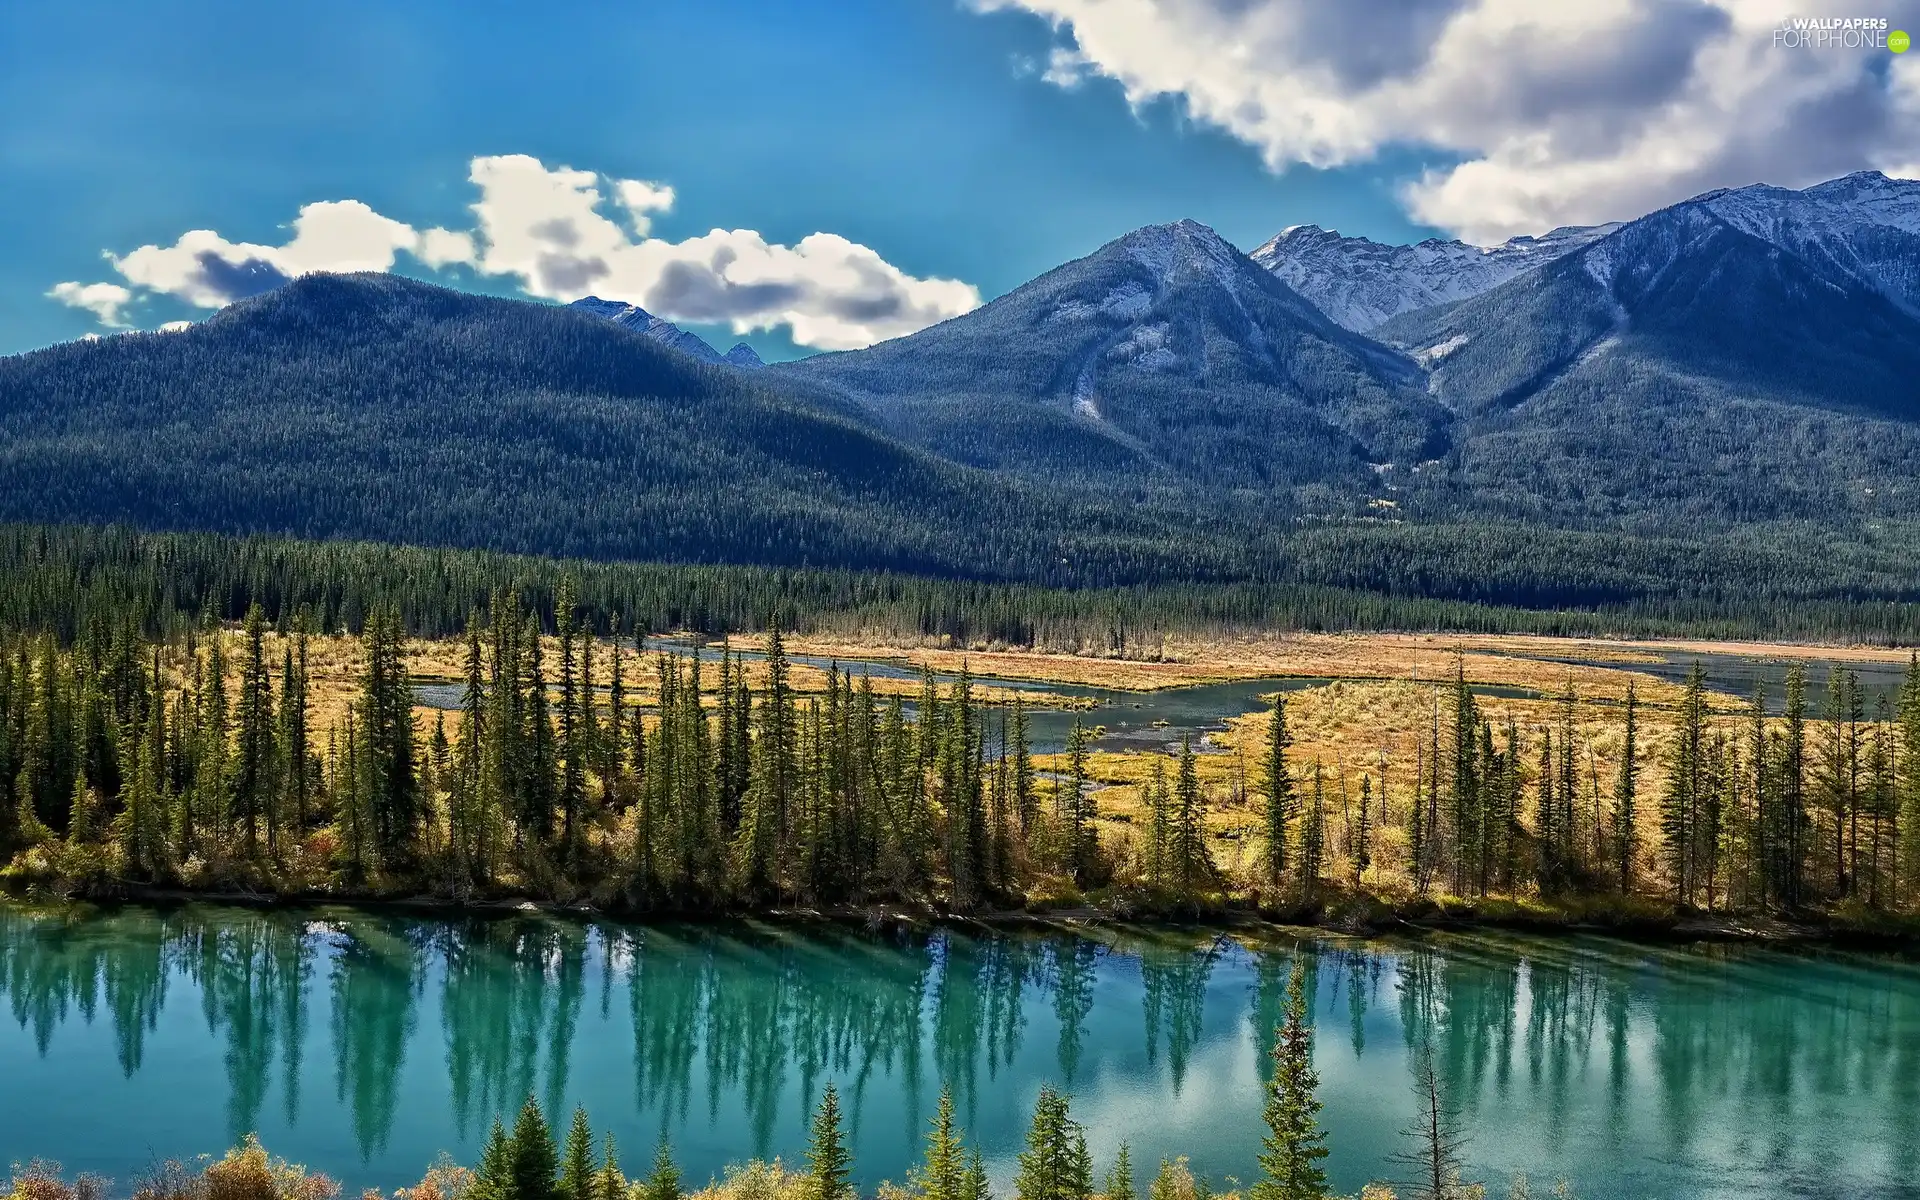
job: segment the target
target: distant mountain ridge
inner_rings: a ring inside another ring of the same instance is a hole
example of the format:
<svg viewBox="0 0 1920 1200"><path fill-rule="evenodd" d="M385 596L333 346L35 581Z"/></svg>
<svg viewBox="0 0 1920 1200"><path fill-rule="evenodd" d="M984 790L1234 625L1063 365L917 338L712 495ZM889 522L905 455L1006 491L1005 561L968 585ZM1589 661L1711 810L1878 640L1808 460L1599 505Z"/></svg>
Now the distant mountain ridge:
<svg viewBox="0 0 1920 1200"><path fill-rule="evenodd" d="M702 338L633 304L590 296L572 302L571 307L599 316L661 342L705 362L722 363L749 369L759 368L766 364L746 342L739 342L723 355Z"/></svg>
<svg viewBox="0 0 1920 1200"><path fill-rule="evenodd" d="M1619 229L1619 224L1586 227L1562 227L1539 237L1520 236L1494 247L1480 247L1456 240L1428 239L1413 245L1382 244L1363 237L1347 237L1312 224L1289 227L1250 253L1250 257L1348 329L1366 333L1400 314L1470 298Z"/></svg>
<svg viewBox="0 0 1920 1200"><path fill-rule="evenodd" d="M1282 488L1317 479L1362 479L1376 460L1430 458L1444 448L1445 413L1424 395L1418 368L1401 354L1342 328L1203 224L1184 221L1136 230L965 315L865 350L821 356L775 367L771 373L811 386L832 386L866 406L880 423L910 442L971 465L1047 476L1169 478L1193 484Z"/></svg>
<svg viewBox="0 0 1920 1200"><path fill-rule="evenodd" d="M0 360L0 518L399 540L591 556L819 564L1077 584L1287 578L1304 546L1318 545L1314 578L1421 594L1524 597L1547 603L1637 593L1651 558L1604 570L1581 550L1577 572L1479 592L1477 578L1528 576L1528 545L1631 545L1672 564L1712 541L1732 560L1788 548L1804 564L1807 538L1903 588L1920 545L1920 183L1865 172L1799 191L1761 186L1711 192L1616 226L1568 229L1486 250L1437 241L1398 249L1301 226L1248 256L1193 220L1136 229L960 317L876 346L760 368L748 349L726 354L635 305L593 297L564 307L473 296L387 275L306 276L179 333L118 335Z"/></svg>

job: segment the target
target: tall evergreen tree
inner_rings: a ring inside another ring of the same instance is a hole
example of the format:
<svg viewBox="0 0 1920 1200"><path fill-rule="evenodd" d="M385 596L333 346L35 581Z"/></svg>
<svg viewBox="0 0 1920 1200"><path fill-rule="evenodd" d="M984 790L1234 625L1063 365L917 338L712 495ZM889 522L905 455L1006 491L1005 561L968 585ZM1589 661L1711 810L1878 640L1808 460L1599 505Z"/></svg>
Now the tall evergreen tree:
<svg viewBox="0 0 1920 1200"><path fill-rule="evenodd" d="M1614 810L1613 814L1615 865L1619 889L1622 895L1631 894L1634 884L1634 862L1637 850L1636 819L1637 765L1637 699L1635 684L1629 680L1626 694L1621 758L1614 790Z"/></svg>
<svg viewBox="0 0 1920 1200"><path fill-rule="evenodd" d="M1661 809L1661 825L1674 897L1678 903L1690 903L1695 896L1697 859L1698 811L1702 796L1705 725L1704 670L1697 660L1689 672L1681 710L1681 724L1673 743L1666 790Z"/></svg>
<svg viewBox="0 0 1920 1200"><path fill-rule="evenodd" d="M829 1082L813 1115L807 1159L809 1166L806 1181L806 1200L853 1200L855 1193L850 1181L851 1156L845 1145L836 1088Z"/></svg>
<svg viewBox="0 0 1920 1200"><path fill-rule="evenodd" d="M1784 836L1780 839L1784 858L1779 869L1782 885L1782 897L1788 909L1797 909L1806 902L1807 818L1805 787L1807 761L1805 724L1806 706L1806 681L1804 665L1796 662L1789 665L1786 678L1786 700L1783 743L1779 769L1780 806Z"/></svg>
<svg viewBox="0 0 1920 1200"><path fill-rule="evenodd" d="M518 1200L514 1170L514 1144L500 1121L496 1117L484 1146L469 1194L472 1200Z"/></svg>
<svg viewBox="0 0 1920 1200"><path fill-rule="evenodd" d="M1175 788L1173 820L1170 843L1173 883L1182 900L1192 900L1199 886L1213 873L1214 868L1206 841L1205 818L1205 797L1198 780L1195 758L1190 737L1183 739Z"/></svg>
<svg viewBox="0 0 1920 1200"><path fill-rule="evenodd" d="M1288 829L1298 809L1287 756L1291 745L1291 738L1286 722L1284 693L1276 693L1267 725L1263 764L1263 783L1265 795L1263 869L1265 887L1277 893L1282 886L1287 868Z"/></svg>
<svg viewBox="0 0 1920 1200"><path fill-rule="evenodd" d="M601 1160L595 1175L593 1200L628 1200L629 1186L619 1166L614 1137L610 1132L604 1136Z"/></svg>
<svg viewBox="0 0 1920 1200"><path fill-rule="evenodd" d="M596 1200L597 1180L597 1165L595 1161L592 1133L585 1108L576 1107L560 1159L560 1168L556 1192L557 1200Z"/></svg>
<svg viewBox="0 0 1920 1200"><path fill-rule="evenodd" d="M275 824L271 807L275 793L274 764L274 734L271 682L264 651L265 615L257 603L249 609L244 626L246 651L242 666L236 716L233 798L233 814L238 823L244 846L250 858L257 852L263 821L271 829Z"/></svg>
<svg viewBox="0 0 1920 1200"><path fill-rule="evenodd" d="M1268 1126L1259 1160L1264 1175L1250 1190L1251 1200L1323 1200L1330 1195L1327 1177L1319 1162L1329 1154L1317 1118L1322 1106L1316 1095L1318 1077L1312 1065L1312 1031L1309 1025L1303 962L1295 960L1290 978L1284 1020L1277 1030L1272 1050L1273 1068L1262 1118Z"/></svg>
<svg viewBox="0 0 1920 1200"><path fill-rule="evenodd" d="M1103 1193L1105 1200L1136 1200L1136 1191L1133 1175L1130 1147L1126 1140L1122 1140L1117 1149L1115 1159L1105 1179Z"/></svg>
<svg viewBox="0 0 1920 1200"><path fill-rule="evenodd" d="M1325 845L1325 803L1323 775L1321 765L1317 759L1313 762L1311 798L1306 816L1301 849L1301 873L1303 884L1309 888L1317 887L1323 877Z"/></svg>
<svg viewBox="0 0 1920 1200"><path fill-rule="evenodd" d="M1920 650L1911 654L1897 709L1900 737L1896 747L1899 798L1895 895L1906 903L1920 898Z"/></svg>
<svg viewBox="0 0 1920 1200"><path fill-rule="evenodd" d="M673 1157L669 1143L663 1136L658 1144L649 1174L638 1189L638 1200L682 1200L681 1175Z"/></svg>
<svg viewBox="0 0 1920 1200"><path fill-rule="evenodd" d="M511 1136L510 1173L513 1200L560 1200L557 1190L558 1157L549 1126L537 1101L530 1095L515 1120Z"/></svg>
<svg viewBox="0 0 1920 1200"><path fill-rule="evenodd" d="M923 1160L916 1173L915 1181L926 1200L964 1200L966 1167L965 1155L960 1136L955 1126L951 1087L943 1089L927 1138Z"/></svg>
<svg viewBox="0 0 1920 1200"><path fill-rule="evenodd" d="M1090 862L1089 855L1094 835L1088 818L1087 781L1088 735L1082 723L1076 718L1069 731L1066 747L1067 773L1059 794L1057 818L1061 827L1062 867L1072 875L1076 885L1085 886Z"/></svg>
<svg viewBox="0 0 1920 1200"><path fill-rule="evenodd" d="M1084 1130L1070 1118L1068 1097L1044 1085L1039 1095L1026 1140L1026 1148L1018 1157L1019 1167L1015 1182L1015 1200L1090 1200L1093 1188L1086 1156Z"/></svg>

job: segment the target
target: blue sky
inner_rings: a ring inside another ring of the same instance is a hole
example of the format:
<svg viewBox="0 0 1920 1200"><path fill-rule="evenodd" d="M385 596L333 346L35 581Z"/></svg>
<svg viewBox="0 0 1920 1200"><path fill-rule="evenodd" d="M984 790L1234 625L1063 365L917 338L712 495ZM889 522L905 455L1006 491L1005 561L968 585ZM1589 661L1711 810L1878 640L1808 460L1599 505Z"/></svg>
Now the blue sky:
<svg viewBox="0 0 1920 1200"><path fill-rule="evenodd" d="M1538 87L1460 98L1504 68L1498 43L1479 60L1448 66L1448 23L1477 19L1478 0L1432 0L1430 20L1406 22L1404 51L1381 60L1377 42L1301 38L1302 0L1141 0L1138 20L1086 0L712 0L580 5L494 2L318 5L14 0L0 9L0 353L20 351L101 329L94 313L48 297L59 283L128 285L133 299L111 310L134 328L206 315L162 264L145 287L104 258L211 229L227 244L283 245L303 204L351 199L404 229L475 229L474 159L525 155L536 170L593 172L608 211L620 179L671 187L672 206L613 222L659 248L716 230L758 231L772 262L813 233L844 237L797 270L918 280L957 281L987 299L1139 225L1192 216L1248 249L1288 224L1312 222L1391 242L1447 230L1490 239L1563 220L1626 217L1709 186L1768 180L1796 184L1888 161L1884 145L1915 145L1887 67L1805 57L1768 66L1878 104L1878 139L1787 138L1760 155L1734 129L1658 179L1633 164L1702 74L1701 54L1758 36L1705 0L1690 7L1698 53L1669 69L1632 26L1551 30L1594 78L1560 90L1539 29L1520 30ZM563 284L480 255L435 274L403 253L394 268L485 291L568 298ZM1516 122L1592 127L1598 112L1626 131L1611 149L1568 138L1517 184L1510 147ZM930 284L893 324L846 325L844 297L818 300L837 315L802 338L814 347L852 344L948 313L963 303ZM769 356L792 354L806 318L785 319L777 307L747 339ZM1416 87L1460 111L1443 121L1405 113ZM733 302L684 300L690 325ZM1210 56L1232 43L1254 49L1229 65ZM1689 140L1713 122L1692 114Z"/></svg>
<svg viewBox="0 0 1920 1200"><path fill-rule="evenodd" d="M1134 117L1114 87L1067 92L1017 72L1018 58L1045 59L1051 35L1044 23L1019 13L976 15L939 0L855 0L610 4L563 16L554 5L416 3L403 6L16 1L0 9L0 163L9 217L0 262L0 353L77 337L97 327L91 315L45 297L56 281L104 278L102 256L207 227L237 241L277 242L302 203L354 197L403 222L455 226L470 220L469 158L524 153L550 164L671 184L675 208L653 220L654 233L672 238L743 226L785 243L824 229L873 248L905 272L966 280L990 297L1138 225L1193 216L1249 248L1286 224L1311 221L1396 240L1421 233L1401 216L1390 187L1412 161L1273 176L1252 149L1219 132L1184 124L1169 103ZM163 296L128 315L144 326L199 314ZM748 339L772 353L789 346L778 331ZM461 285L509 293L512 285L465 276Z"/></svg>

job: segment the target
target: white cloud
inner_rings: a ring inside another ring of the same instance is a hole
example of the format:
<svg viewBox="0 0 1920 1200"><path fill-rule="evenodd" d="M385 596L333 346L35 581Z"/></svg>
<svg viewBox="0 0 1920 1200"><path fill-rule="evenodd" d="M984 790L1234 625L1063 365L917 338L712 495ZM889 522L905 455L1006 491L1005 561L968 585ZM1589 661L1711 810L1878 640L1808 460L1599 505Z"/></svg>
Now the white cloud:
<svg viewBox="0 0 1920 1200"><path fill-rule="evenodd" d="M652 213L670 211L676 198L674 189L670 186L639 180L619 180L614 182L615 195L628 214L635 233L644 237L650 230Z"/></svg>
<svg viewBox="0 0 1920 1200"><path fill-rule="evenodd" d="M729 325L737 333L787 326L799 345L828 349L858 348L969 311L981 302L976 288L957 280L915 278L888 263L873 250L833 234L812 233L791 246L771 243L754 230L718 230L677 243L649 236L653 214L669 211L676 200L672 187L650 181L604 178L590 171L547 166L529 155L474 158L469 179L479 190L474 230L416 229L352 199L304 205L284 245L232 242L213 230L189 230L169 246L147 245L108 259L127 285L62 283L49 294L114 324L137 291L170 295L200 308L216 308L312 271L389 271L403 252L431 270L460 263L488 275L512 277L531 296L568 301L593 293L639 305L667 319ZM608 210L625 214L624 227Z"/></svg>
<svg viewBox="0 0 1920 1200"><path fill-rule="evenodd" d="M75 280L56 284L46 295L70 307L81 308L91 312L102 325L110 327L123 327L122 310L133 298L133 294L128 288L112 283L81 284Z"/></svg>
<svg viewBox="0 0 1920 1200"><path fill-rule="evenodd" d="M754 230L717 230L680 242L631 236L604 212L598 177L589 172L547 167L529 156L474 159L471 177L482 193L475 210L485 250L477 264L485 273L516 276L528 294L567 302L589 294L631 302L667 319L729 325L736 334L786 325L799 345L846 350L908 333L978 306L978 291L963 282L909 277L868 248L833 234L812 233L792 247L770 243ZM634 181L618 181L625 207L633 211ZM638 198L659 204L662 188Z"/></svg>
<svg viewBox="0 0 1920 1200"><path fill-rule="evenodd" d="M157 332L180 332L193 328L194 322L187 320L176 320L166 322L157 327Z"/></svg>
<svg viewBox="0 0 1920 1200"><path fill-rule="evenodd" d="M479 257L473 237L470 233L431 228L421 232L412 254L427 266L436 270L452 264L471 264Z"/></svg>
<svg viewBox="0 0 1920 1200"><path fill-rule="evenodd" d="M1365 160L1393 144L1435 148L1460 160L1407 186L1404 199L1414 217L1482 242L1565 224L1628 218L1710 188L1758 182L1800 186L1867 166L1895 169L1911 163L1920 132L1920 61L1880 51L1776 47L1772 30L1795 13L1795 0L1397 0L1360 15L1307 0L970 0L977 10L1024 10L1050 21L1060 38L1044 78L1066 87L1094 75L1116 80L1134 106L1172 98L1191 117L1256 147L1272 170L1298 162L1326 168ZM1881 7L1895 28L1920 25L1920 0L1899 0Z"/></svg>

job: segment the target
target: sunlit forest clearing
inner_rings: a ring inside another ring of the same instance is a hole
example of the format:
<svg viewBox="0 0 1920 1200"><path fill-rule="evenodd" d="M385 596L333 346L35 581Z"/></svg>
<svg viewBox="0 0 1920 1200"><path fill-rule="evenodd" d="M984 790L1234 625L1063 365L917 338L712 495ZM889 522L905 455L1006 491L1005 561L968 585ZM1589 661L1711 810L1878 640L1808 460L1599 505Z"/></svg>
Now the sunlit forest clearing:
<svg viewBox="0 0 1920 1200"><path fill-rule="evenodd" d="M1296 678L1313 682L1287 694L1288 757L1297 789L1319 795L1325 819L1322 873L1330 883L1391 898L1446 891L1444 878L1422 887L1414 877L1408 827L1417 795L1437 802L1436 761L1452 756L1458 685L1534 693L1478 697L1478 715L1496 735L1515 739L1515 823L1538 824L1540 802L1528 750L1542 739L1572 733L1571 776L1555 785L1568 793L1570 836L1597 862L1618 857L1617 805L1625 736L1623 709L1631 686L1636 706L1635 773L1640 794L1654 799L1671 790L1677 744L1685 736L1688 689L1644 669L1678 653L1905 666L1905 651L1876 647L1709 641L1626 641L1490 635L1292 633L1267 637L1169 638L1149 658L903 643L899 638L788 637L786 683L800 709L823 703L831 687L859 682L880 702L897 698L911 706L929 684L898 671L931 672L943 697L952 678L968 672L984 729L1004 721L1011 707L1076 711L1090 742L1103 730L1103 716L1128 703L1019 686L1025 682L1143 693L1230 681ZM1261 776L1271 717L1260 711L1211 715L1220 728L1193 741L1192 771L1202 794L1201 826L1223 881L1251 882L1261 873L1269 795ZM706 662L701 705L712 716L718 708L718 655L736 650L735 678L758 696L769 684L763 637L703 641L694 635L671 635L671 654L626 639L583 640L581 692L604 722L614 674L642 729L658 730L661 686L670 670L678 681L696 644ZM1121 862L1142 860L1151 835L1154 780L1167 787L1177 768L1178 738L1155 745L1085 749L1080 760L1093 836ZM317 736L342 730L363 689L368 659L363 638L332 633L305 639L308 719ZM416 686L459 686L466 668L464 638L409 638L402 644L405 667ZM1751 705L1735 696L1702 692L1702 729L1734 745L1753 736ZM1646 801L1634 815L1633 874L1652 881L1665 871L1660 806ZM1035 792L1049 810L1064 805L1073 767L1068 752L1033 753ZM415 704L412 717L418 745L460 740L461 710ZM173 685L188 689L210 634L164 646L156 660ZM1028 899L1058 899L1077 894L1069 880L1042 871ZM291 634L261 631L265 662L276 663L294 652ZM245 631L231 624L218 633L229 662L245 654ZM541 637L544 660L557 664L566 651L554 635ZM1815 716L1826 679L1813 678ZM611 844L624 834L612 826L598 832ZM1770 717L1764 725L1777 738L1784 718ZM875 662L897 670L870 676Z"/></svg>
<svg viewBox="0 0 1920 1200"><path fill-rule="evenodd" d="M1332 920L1353 909L1393 915L1463 898L1571 911L1751 912L1849 922L1907 912L1920 898L1920 675L1907 673L1902 650L1820 646L1851 635L1898 646L1899 613L1839 625L1797 608L1786 626L1680 611L1632 616L1467 607L1410 609L1391 599L1218 588L1074 593L892 575L575 563L399 548L73 530L0 529L8 586L0 591L0 884L53 897L193 892L289 897L588 904L621 913L907 908L934 913L1249 914ZM1722 630L1793 630L1801 645L1711 640Z"/></svg>

